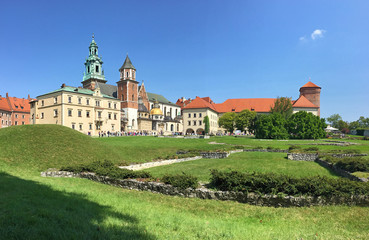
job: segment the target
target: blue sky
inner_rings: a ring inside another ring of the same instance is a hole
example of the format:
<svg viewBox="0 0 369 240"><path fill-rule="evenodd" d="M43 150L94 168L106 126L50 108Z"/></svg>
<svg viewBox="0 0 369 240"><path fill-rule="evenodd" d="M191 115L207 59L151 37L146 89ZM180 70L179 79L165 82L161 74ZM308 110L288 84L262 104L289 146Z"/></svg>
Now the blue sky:
<svg viewBox="0 0 369 240"><path fill-rule="evenodd" d="M285 96L297 99L299 95L299 88L310 80L321 87L321 114L324 118L338 112L346 121L356 120L361 116L369 116L369 1L323 1L214 1L164 1L158 0L140 1L2 1L0 11L0 70L0 94L21 97L26 97L28 93L33 97L57 89L63 83L74 86L81 86L85 59L88 55L88 48L93 32L104 62L103 66L108 83L113 84L119 80L119 70L127 52L137 70L137 80L144 81L148 91L164 95L174 103L179 97L209 96L218 104L229 98L259 98Z"/></svg>

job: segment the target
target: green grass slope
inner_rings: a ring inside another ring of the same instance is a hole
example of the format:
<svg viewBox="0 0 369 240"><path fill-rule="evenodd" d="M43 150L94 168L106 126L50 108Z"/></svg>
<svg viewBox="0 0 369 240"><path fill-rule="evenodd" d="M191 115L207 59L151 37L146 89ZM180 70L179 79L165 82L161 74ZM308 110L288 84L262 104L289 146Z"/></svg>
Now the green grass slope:
<svg viewBox="0 0 369 240"><path fill-rule="evenodd" d="M5 162L16 167L20 165L24 168L26 167L40 171L50 168L58 168L62 166L78 164L79 163L85 163L100 159L109 159L117 163L123 162L123 157L117 152L115 148L97 140L66 127L55 125L23 125L0 129L0 162Z"/></svg>

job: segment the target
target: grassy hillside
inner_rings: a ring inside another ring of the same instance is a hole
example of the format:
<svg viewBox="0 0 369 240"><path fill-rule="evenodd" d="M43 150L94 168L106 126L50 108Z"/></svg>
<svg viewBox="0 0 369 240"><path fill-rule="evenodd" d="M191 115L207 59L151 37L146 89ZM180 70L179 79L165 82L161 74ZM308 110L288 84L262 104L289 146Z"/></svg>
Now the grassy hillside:
<svg viewBox="0 0 369 240"><path fill-rule="evenodd" d="M56 168L67 165L79 163L84 163L100 159L109 159L117 163L122 162L123 158L115 148L94 139L69 128L56 125L23 125L0 129L0 161L8 163L12 165L19 165L40 171L51 167Z"/></svg>

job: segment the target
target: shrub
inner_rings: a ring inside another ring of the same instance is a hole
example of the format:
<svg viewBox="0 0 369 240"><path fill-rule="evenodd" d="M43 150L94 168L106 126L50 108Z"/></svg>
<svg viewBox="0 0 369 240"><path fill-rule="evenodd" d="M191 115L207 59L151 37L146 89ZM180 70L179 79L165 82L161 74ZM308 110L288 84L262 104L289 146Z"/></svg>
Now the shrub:
<svg viewBox="0 0 369 240"><path fill-rule="evenodd" d="M360 150L356 149L347 149L343 150L343 153L346 154L359 154L362 152Z"/></svg>
<svg viewBox="0 0 369 240"><path fill-rule="evenodd" d="M303 149L304 151L313 152L318 152L319 150L319 148L317 147L310 147Z"/></svg>
<svg viewBox="0 0 369 240"><path fill-rule="evenodd" d="M197 177L183 173L182 174L172 175L164 175L161 180L165 183L181 189L185 189L190 188L196 189L198 185L198 181Z"/></svg>
<svg viewBox="0 0 369 240"><path fill-rule="evenodd" d="M95 161L91 163L85 165L81 165L62 167L61 170L65 171L76 172L74 173L87 172L93 172L101 176L108 176L115 179L139 178L149 178L151 177L150 173L143 171L135 171L126 169L122 169L115 166L112 162L108 160L103 160L105 161Z"/></svg>
<svg viewBox="0 0 369 240"><path fill-rule="evenodd" d="M298 150L301 149L301 146L293 145L291 145L288 150L290 151L294 150Z"/></svg>
<svg viewBox="0 0 369 240"><path fill-rule="evenodd" d="M359 171L360 172L369 172L369 160L367 159L361 158L355 157L357 158L343 158L336 161L335 165L340 168L346 170L350 172L355 172Z"/></svg>
<svg viewBox="0 0 369 240"><path fill-rule="evenodd" d="M253 149L263 149L263 147L262 146L258 146Z"/></svg>
<svg viewBox="0 0 369 240"><path fill-rule="evenodd" d="M211 170L211 180L210 184L218 190L227 191L231 191L254 192L262 194L277 194L300 195L304 195L328 197L337 196L347 197L353 195L365 195L369 194L369 185L366 183L352 181L340 178L336 179L318 176L314 177L295 178L290 176L271 173L243 173L236 171L229 172L216 170Z"/></svg>

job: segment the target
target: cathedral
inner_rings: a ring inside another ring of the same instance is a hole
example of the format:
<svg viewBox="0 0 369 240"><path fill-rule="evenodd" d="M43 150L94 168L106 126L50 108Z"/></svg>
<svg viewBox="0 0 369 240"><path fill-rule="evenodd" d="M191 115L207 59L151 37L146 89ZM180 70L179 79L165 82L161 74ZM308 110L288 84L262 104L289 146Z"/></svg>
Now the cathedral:
<svg viewBox="0 0 369 240"><path fill-rule="evenodd" d="M145 131L149 133L169 135L184 131L181 116L181 107L167 100L163 95L147 92L143 80L141 84L136 80L136 70L127 54L122 66L119 70L119 79L115 85L107 84L102 66L103 62L98 51L98 46L93 37L89 47L89 55L84 64L85 70L82 83L82 87L72 87L64 84L58 89L49 93L38 96L36 100L31 103L32 123L37 124L48 123L64 125L90 135L97 135L101 131L108 131L112 132L121 131L127 132L138 131ZM44 106L47 101L50 105ZM77 104L72 100L77 99ZM72 113L77 111L77 115Z"/></svg>

